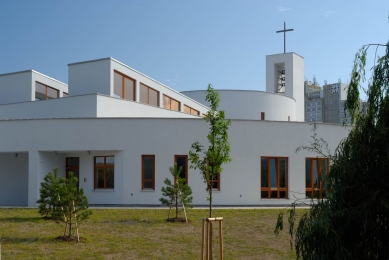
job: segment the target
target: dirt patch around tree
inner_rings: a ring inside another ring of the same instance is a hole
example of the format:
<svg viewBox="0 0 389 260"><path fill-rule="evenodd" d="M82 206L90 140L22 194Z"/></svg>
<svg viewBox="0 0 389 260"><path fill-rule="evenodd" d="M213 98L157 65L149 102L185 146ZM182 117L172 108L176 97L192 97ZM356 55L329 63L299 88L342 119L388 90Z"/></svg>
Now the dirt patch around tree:
<svg viewBox="0 0 389 260"><path fill-rule="evenodd" d="M189 219L188 218L188 222L186 222L186 219L184 218L170 218L166 219L166 222L178 223L188 223L193 222Z"/></svg>
<svg viewBox="0 0 389 260"><path fill-rule="evenodd" d="M61 236L57 237L56 236L55 240L61 242L73 242L77 243L78 241L77 242L77 237ZM87 239L83 237L80 237L80 239L79 243L86 243L87 241Z"/></svg>

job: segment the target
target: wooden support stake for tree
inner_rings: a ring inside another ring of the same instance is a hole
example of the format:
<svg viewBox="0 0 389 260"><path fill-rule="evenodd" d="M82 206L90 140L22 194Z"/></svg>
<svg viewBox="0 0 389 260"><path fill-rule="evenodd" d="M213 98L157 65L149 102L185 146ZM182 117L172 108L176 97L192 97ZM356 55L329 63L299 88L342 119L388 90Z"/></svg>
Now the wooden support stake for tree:
<svg viewBox="0 0 389 260"><path fill-rule="evenodd" d="M222 231L222 221L219 221L219 238L220 254L220 259L222 260L223 258L223 246Z"/></svg>
<svg viewBox="0 0 389 260"><path fill-rule="evenodd" d="M205 224L204 226L205 222L205 220L206 219L202 218L202 245L201 256L201 260L205 259L204 258L204 238Z"/></svg>
<svg viewBox="0 0 389 260"><path fill-rule="evenodd" d="M75 212L75 207L74 200L72 201L73 203L73 209L75 221L76 227L77 239L78 243L80 241L79 238L79 233L77 220L77 216Z"/></svg>
<svg viewBox="0 0 389 260"><path fill-rule="evenodd" d="M201 259L204 260L204 250L205 248L206 255L205 253L206 260L209 260L213 258L212 251L212 222L214 221L218 221L219 223L218 228L219 226L219 240L220 246L219 244L220 255L220 259L222 260L223 258L223 249L222 228L222 223L223 219L222 217L218 217L216 218L202 218L202 246ZM205 241L206 244L204 248L204 244L204 239L206 242ZM204 233L204 229L206 230L205 235ZM206 222L206 227L204 228L205 224Z"/></svg>

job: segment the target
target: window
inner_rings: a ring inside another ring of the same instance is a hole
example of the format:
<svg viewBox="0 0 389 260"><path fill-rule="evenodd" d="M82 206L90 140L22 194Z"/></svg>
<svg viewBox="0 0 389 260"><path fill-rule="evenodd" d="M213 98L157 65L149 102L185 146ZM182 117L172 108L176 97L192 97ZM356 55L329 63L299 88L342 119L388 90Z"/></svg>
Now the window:
<svg viewBox="0 0 389 260"><path fill-rule="evenodd" d="M155 155L142 155L142 190L148 190L146 189L154 190L155 188Z"/></svg>
<svg viewBox="0 0 389 260"><path fill-rule="evenodd" d="M213 180L211 180L211 185L213 190L220 190L220 173L217 173Z"/></svg>
<svg viewBox="0 0 389 260"><path fill-rule="evenodd" d="M57 98L59 97L59 91L56 89L50 87L41 83L37 82L35 82L35 100L45 100Z"/></svg>
<svg viewBox="0 0 389 260"><path fill-rule="evenodd" d="M63 93L63 97L68 97L68 93L64 92Z"/></svg>
<svg viewBox="0 0 389 260"><path fill-rule="evenodd" d="M284 157L261 157L261 198L274 198L278 199L283 198L288 198L288 158Z"/></svg>
<svg viewBox="0 0 389 260"><path fill-rule="evenodd" d="M147 86L142 83L140 83L140 94L139 101L142 103L148 104L154 106L159 106L159 92Z"/></svg>
<svg viewBox="0 0 389 260"><path fill-rule="evenodd" d="M220 190L220 173L218 173L215 177L215 179L211 181L212 185L212 189L216 190Z"/></svg>
<svg viewBox="0 0 389 260"><path fill-rule="evenodd" d="M184 113L195 115L199 115L200 113L200 112L186 105L184 105Z"/></svg>
<svg viewBox="0 0 389 260"><path fill-rule="evenodd" d="M175 163L177 163L177 168L182 167L182 169L180 173L180 177L184 179L185 179L185 184L188 184L188 156L186 155L175 155L174 160Z"/></svg>
<svg viewBox="0 0 389 260"><path fill-rule="evenodd" d="M123 74L116 71L114 71L114 97L119 98L135 101L135 80Z"/></svg>
<svg viewBox="0 0 389 260"><path fill-rule="evenodd" d="M97 189L114 189L114 156L98 156L94 157L94 188Z"/></svg>
<svg viewBox="0 0 389 260"><path fill-rule="evenodd" d="M265 112L261 112L261 120L265 120Z"/></svg>
<svg viewBox="0 0 389 260"><path fill-rule="evenodd" d="M164 101L163 99L164 103L164 108L171 110L178 111L180 111L180 102L177 102L179 101L173 99L166 95L163 95Z"/></svg>
<svg viewBox="0 0 389 260"><path fill-rule="evenodd" d="M66 177L68 180L69 174L69 172L73 172L74 175L73 176L77 177L78 181L77 182L77 188L79 188L79 157L67 157L66 160Z"/></svg>
<svg viewBox="0 0 389 260"><path fill-rule="evenodd" d="M325 198L326 177L329 171L329 158L306 158L306 198Z"/></svg>

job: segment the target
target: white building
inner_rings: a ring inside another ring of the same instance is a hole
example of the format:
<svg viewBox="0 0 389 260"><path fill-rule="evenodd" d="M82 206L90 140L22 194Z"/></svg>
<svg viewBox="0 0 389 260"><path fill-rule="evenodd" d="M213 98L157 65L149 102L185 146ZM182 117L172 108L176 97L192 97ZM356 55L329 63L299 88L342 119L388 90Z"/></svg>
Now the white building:
<svg viewBox="0 0 389 260"><path fill-rule="evenodd" d="M207 205L205 186L200 173L188 167L188 153L193 142L198 141L207 146L206 137L209 127L201 117L208 111L204 90L178 92L111 58L69 64L69 86L35 71L0 74L0 205L36 206L40 185L45 175L56 166L63 177L71 170L79 176L79 187L83 188L90 204L137 205L158 205L164 178L171 177L168 169L175 161L184 168L184 176L192 188L195 205ZM310 141L312 126L304 122L304 58L294 53L266 56L266 91L220 90L221 99L220 108L232 122L229 133L232 162L223 166L224 170L215 182L214 205L284 205L292 203L296 198L304 199L323 186L319 175L328 168L328 161L305 151L294 153L297 147ZM327 141L333 152L341 139L347 136L348 130L339 125L319 124L318 135Z"/></svg>

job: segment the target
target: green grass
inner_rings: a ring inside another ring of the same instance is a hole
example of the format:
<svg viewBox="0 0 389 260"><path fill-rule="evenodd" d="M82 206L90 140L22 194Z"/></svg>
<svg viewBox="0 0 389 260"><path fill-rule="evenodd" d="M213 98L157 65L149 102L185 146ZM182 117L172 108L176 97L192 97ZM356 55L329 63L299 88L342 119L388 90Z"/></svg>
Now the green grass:
<svg viewBox="0 0 389 260"><path fill-rule="evenodd" d="M93 209L93 214L90 219L80 225L80 235L87 239L87 243L57 242L55 238L62 235L64 227L62 223L58 224L50 220L42 219L35 209L0 209L0 239L2 260L13 259L186 259L199 259L201 255L201 218L207 216L208 211L197 209L188 210L189 224L164 222L169 209L120 209L116 210L106 209ZM268 209L264 210L252 209L248 210L233 209L215 209L213 215L223 217L224 259L295 259L295 254L290 247L290 238L284 230L276 237L273 232L279 209ZM218 259L218 230L214 227L214 249L215 259ZM289 229L285 226L285 230Z"/></svg>

